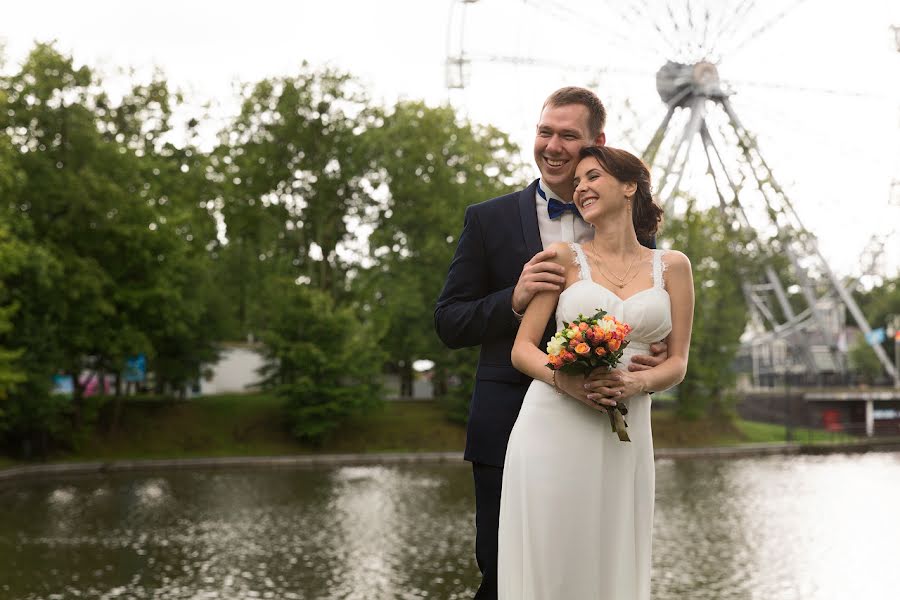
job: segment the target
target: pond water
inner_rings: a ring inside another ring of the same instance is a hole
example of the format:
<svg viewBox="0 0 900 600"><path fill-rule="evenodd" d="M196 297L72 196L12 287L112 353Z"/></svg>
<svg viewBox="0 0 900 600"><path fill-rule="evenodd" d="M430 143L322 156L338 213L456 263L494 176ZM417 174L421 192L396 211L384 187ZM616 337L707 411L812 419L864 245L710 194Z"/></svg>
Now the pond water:
<svg viewBox="0 0 900 600"><path fill-rule="evenodd" d="M472 552L474 535L471 473L468 463L282 470L140 473L8 482L0 488L0 598L7 600L90 598L219 599L344 599L471 598L478 581ZM900 597L897 560L900 555L900 453L718 460L658 460L652 596L657 600L892 600Z"/></svg>

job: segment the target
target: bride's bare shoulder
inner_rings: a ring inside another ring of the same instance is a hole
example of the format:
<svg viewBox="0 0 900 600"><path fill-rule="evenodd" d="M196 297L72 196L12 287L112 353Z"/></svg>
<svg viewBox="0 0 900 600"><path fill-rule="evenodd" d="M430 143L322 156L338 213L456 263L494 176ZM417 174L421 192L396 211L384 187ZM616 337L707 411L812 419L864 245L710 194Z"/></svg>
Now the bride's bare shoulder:
<svg viewBox="0 0 900 600"><path fill-rule="evenodd" d="M667 286L673 282L684 281L689 284L692 280L692 270L689 258L682 252L675 250L666 250L662 255L664 278L665 285Z"/></svg>
<svg viewBox="0 0 900 600"><path fill-rule="evenodd" d="M569 266L575 262L575 253L571 244L564 242L554 242L547 247L546 250L552 250L555 252L555 256L552 261L565 267Z"/></svg>

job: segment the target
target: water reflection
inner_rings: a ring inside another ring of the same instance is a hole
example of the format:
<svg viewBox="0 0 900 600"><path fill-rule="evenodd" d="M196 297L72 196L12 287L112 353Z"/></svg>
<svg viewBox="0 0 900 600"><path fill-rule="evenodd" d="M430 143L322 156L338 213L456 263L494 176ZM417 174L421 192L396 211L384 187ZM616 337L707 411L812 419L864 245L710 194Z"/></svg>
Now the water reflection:
<svg viewBox="0 0 900 600"><path fill-rule="evenodd" d="M473 554L471 471L466 464L293 470L101 476L43 482L16 482L0 489L0 597L19 600L80 597L84 598L227 599L235 598L342 599L470 598L478 580ZM860 456L799 457L725 461L660 461L657 465L657 504L654 535L654 599L739 600L833 600L858 597L870 600L895 598L893 564L900 551L900 454L876 454Z"/></svg>

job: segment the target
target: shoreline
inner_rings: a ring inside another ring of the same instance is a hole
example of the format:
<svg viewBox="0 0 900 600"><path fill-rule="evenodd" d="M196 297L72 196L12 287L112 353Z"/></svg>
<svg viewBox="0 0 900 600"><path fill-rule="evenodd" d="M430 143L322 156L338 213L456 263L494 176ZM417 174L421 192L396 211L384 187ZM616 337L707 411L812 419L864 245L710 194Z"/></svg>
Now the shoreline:
<svg viewBox="0 0 900 600"><path fill-rule="evenodd" d="M248 456L100 461L64 463L31 464L0 468L0 482L29 478L166 470L203 470L240 469L250 467L277 468L305 468L361 465L459 463L465 462L461 451L446 452L394 453L364 453L270 456ZM773 443L715 447L687 448L660 448L655 451L655 460L712 459L732 459L782 455L854 454L872 452L900 452L900 438L886 438L831 444Z"/></svg>

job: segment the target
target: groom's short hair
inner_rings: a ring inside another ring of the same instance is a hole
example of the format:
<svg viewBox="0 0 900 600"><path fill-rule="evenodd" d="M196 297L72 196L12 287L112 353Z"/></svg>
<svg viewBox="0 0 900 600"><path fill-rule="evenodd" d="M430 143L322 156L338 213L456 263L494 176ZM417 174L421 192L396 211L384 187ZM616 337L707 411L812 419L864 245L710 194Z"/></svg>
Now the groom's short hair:
<svg viewBox="0 0 900 600"><path fill-rule="evenodd" d="M606 119L606 110L598 96L593 92L585 88L573 86L567 86L557 90L548 97L543 106L542 110L548 106L557 107L578 104L585 106L589 113L588 122L589 132L592 138L598 137L604 130Z"/></svg>

